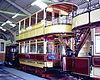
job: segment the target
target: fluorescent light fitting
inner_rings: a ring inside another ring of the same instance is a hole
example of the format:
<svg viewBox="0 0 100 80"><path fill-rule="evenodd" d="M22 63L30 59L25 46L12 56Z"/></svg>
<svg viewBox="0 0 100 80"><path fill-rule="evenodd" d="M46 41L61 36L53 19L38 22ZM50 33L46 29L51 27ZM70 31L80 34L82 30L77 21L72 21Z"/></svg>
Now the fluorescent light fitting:
<svg viewBox="0 0 100 80"><path fill-rule="evenodd" d="M1 27L0 27L1 30L3 28Z"/></svg>
<svg viewBox="0 0 100 80"><path fill-rule="evenodd" d="M1 27L0 28L1 30L5 31L7 30Z"/></svg>
<svg viewBox="0 0 100 80"><path fill-rule="evenodd" d="M15 25L17 24L8 24L11 25L13 27L17 26Z"/></svg>
<svg viewBox="0 0 100 80"><path fill-rule="evenodd" d="M8 20L7 19L6 23L11 24L12 22Z"/></svg>
<svg viewBox="0 0 100 80"><path fill-rule="evenodd" d="M6 24L6 22L4 22L1 26L7 25Z"/></svg>
<svg viewBox="0 0 100 80"><path fill-rule="evenodd" d="M46 8L47 6L47 4L46 4L40 0L37 0L31 4L32 6L36 5L42 9Z"/></svg>
<svg viewBox="0 0 100 80"><path fill-rule="evenodd" d="M7 30L3 28L2 30L5 31Z"/></svg>
<svg viewBox="0 0 100 80"><path fill-rule="evenodd" d="M17 14L16 14L13 16L12 17L13 19L17 17L19 14L18 12Z"/></svg>
<svg viewBox="0 0 100 80"><path fill-rule="evenodd" d="M91 0L85 0L89 2Z"/></svg>

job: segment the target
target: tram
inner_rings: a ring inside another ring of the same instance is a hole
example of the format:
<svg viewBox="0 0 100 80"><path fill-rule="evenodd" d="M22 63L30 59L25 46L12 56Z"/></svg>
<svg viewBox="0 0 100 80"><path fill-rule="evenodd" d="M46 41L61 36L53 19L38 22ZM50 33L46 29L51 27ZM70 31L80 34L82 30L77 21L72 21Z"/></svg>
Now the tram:
<svg viewBox="0 0 100 80"><path fill-rule="evenodd" d="M71 51L74 50L73 44L71 44L71 40L72 42L74 38L74 35L72 31L72 12L76 10L77 8L77 6L73 4L64 2L61 3L53 4L44 9L37 12L33 14L33 15L26 18L20 21L19 22L19 34L16 38L19 45L19 56L20 68L24 70L24 71L28 71L28 70L39 75L43 75L47 70L53 68L57 68L62 67L62 62L61 60L63 55L66 55L65 47L66 45L69 49L69 52L71 53ZM70 55L72 54L67 54L68 56L72 56ZM65 60L64 58L64 62L65 64Z"/></svg>
<svg viewBox="0 0 100 80"><path fill-rule="evenodd" d="M82 80L89 80L89 76L90 77L95 80L100 80L100 49L99 51L100 45L99 47L100 39L100 18L100 14L96 14L99 13L100 13L100 9L85 12L81 14L74 16L73 17L73 13L77 10L77 6L73 4L64 2L59 3L53 4L46 8L35 13L33 15L26 18L20 21L19 22L19 34L16 38L19 45L19 58L20 66L19 68L25 71L27 71L40 75L44 76L44 72L45 73L51 70L53 71L55 69L59 70L65 72L71 72L70 74L74 76L83 77L84 79ZM98 16L93 16L96 15Z"/></svg>
<svg viewBox="0 0 100 80"><path fill-rule="evenodd" d="M2 39L0 39L0 64L4 64L5 57L5 53L6 41Z"/></svg>
<svg viewBox="0 0 100 80"><path fill-rule="evenodd" d="M18 44L9 44L11 45L6 45L5 58L5 63L4 61L5 65L5 66L9 67L18 68L19 64L18 50Z"/></svg>

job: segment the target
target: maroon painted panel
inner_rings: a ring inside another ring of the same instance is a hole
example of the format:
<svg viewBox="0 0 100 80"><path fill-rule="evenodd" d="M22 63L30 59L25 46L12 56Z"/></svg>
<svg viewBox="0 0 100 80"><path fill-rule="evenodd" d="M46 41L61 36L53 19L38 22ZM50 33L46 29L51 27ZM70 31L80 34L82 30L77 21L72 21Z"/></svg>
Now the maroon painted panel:
<svg viewBox="0 0 100 80"><path fill-rule="evenodd" d="M73 66L73 72L84 75L89 75L89 58L74 58L73 61L74 61Z"/></svg>
<svg viewBox="0 0 100 80"><path fill-rule="evenodd" d="M100 78L93 78L93 80L100 80Z"/></svg>
<svg viewBox="0 0 100 80"><path fill-rule="evenodd" d="M19 56L19 59L22 59L26 57L24 56L26 55L22 54L17 55Z"/></svg>
<svg viewBox="0 0 100 80"><path fill-rule="evenodd" d="M98 67L100 67L100 57L93 57L93 66Z"/></svg>
<svg viewBox="0 0 100 80"><path fill-rule="evenodd" d="M72 57L66 57L66 70L71 71L72 71Z"/></svg>
<svg viewBox="0 0 100 80"><path fill-rule="evenodd" d="M46 61L47 59L47 55L45 54L19 54L19 59L31 59L39 61Z"/></svg>

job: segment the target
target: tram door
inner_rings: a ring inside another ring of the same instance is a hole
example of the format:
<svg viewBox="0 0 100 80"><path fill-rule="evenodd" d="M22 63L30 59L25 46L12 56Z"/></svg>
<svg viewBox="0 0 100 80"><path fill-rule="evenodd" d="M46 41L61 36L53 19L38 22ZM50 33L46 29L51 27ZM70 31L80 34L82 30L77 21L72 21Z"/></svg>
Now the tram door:
<svg viewBox="0 0 100 80"><path fill-rule="evenodd" d="M5 59L5 65L11 67L18 67L19 63L18 52L18 45L13 45L9 46L6 46L6 50Z"/></svg>

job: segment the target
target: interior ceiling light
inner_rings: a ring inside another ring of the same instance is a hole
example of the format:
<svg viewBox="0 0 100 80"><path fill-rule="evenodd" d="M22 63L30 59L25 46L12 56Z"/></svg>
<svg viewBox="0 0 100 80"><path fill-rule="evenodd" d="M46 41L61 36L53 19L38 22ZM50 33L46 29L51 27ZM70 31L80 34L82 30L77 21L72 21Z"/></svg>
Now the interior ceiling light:
<svg viewBox="0 0 100 80"><path fill-rule="evenodd" d="M47 6L47 4L46 4L40 0L37 0L30 5L34 6L35 5L41 8L42 9L46 8Z"/></svg>

